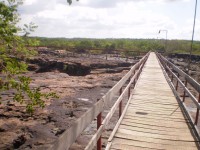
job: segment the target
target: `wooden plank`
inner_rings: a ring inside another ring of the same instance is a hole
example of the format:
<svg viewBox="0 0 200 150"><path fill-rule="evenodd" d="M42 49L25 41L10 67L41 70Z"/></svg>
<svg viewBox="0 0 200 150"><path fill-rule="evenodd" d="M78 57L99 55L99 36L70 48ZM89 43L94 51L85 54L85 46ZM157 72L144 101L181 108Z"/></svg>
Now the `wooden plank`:
<svg viewBox="0 0 200 150"><path fill-rule="evenodd" d="M161 99L156 99L158 98L152 99L140 99L135 97L137 95L134 95L133 101L132 99L131 104L135 105L139 104L138 105L142 104L145 105L145 103L149 103L151 104L146 104L146 106L150 106L153 107L154 103L158 105L161 104L159 105L163 105L167 104L166 105L168 104L167 108L168 107L172 107L176 106L176 107L180 105L174 100L169 98L169 100Z"/></svg>
<svg viewBox="0 0 200 150"><path fill-rule="evenodd" d="M136 89L134 93L136 94L143 93L152 94L157 93L154 95L158 95L156 94L163 92L161 93L166 95L166 96L170 95L170 97L172 93L173 95L173 92L169 90L165 90L150 88L144 88L140 87L140 89Z"/></svg>
<svg viewBox="0 0 200 150"><path fill-rule="evenodd" d="M132 146L120 144L113 144L112 147L112 149L117 150L141 150L145 149L152 150L152 149L157 150L163 150L165 149L161 149L149 148L142 146L144 145L136 146Z"/></svg>
<svg viewBox="0 0 200 150"><path fill-rule="evenodd" d="M198 142L198 140L192 136L194 131L191 125L191 123L184 115L178 104L176 99L168 83L163 74L161 67L158 62L156 58L155 54L151 53L138 80L137 85L132 93L131 101L128 106L123 118L118 126L118 129L115 131L114 138L110 141L111 145L110 149L170 149L189 149L197 149L197 146L195 142Z"/></svg>
<svg viewBox="0 0 200 150"><path fill-rule="evenodd" d="M109 122L114 113L118 107L119 103L121 102L123 97L127 94L128 90L132 83L136 78L140 72L142 68L142 65L140 64L144 63L144 60L146 59L144 59L138 63L134 66L140 65L139 69L137 71L131 79L131 80L123 91L122 93L116 101L113 106L109 112L106 116L102 123L102 124L95 134L94 135L86 147L85 150L92 150L102 133L105 127ZM127 80L127 78L123 78L124 80L121 80L112 88L110 93L114 93L118 90L121 85L121 83L123 83L125 79ZM104 98L109 95L110 98L109 91ZM107 101L103 101L106 103L107 105Z"/></svg>
<svg viewBox="0 0 200 150"><path fill-rule="evenodd" d="M153 150L151 149L143 147L139 146L141 147L134 147L134 150ZM116 147L115 145L115 148L111 148L110 150L124 150L124 148L125 147ZM126 149L125 150L133 150L133 148L131 147L126 147ZM156 149L152 149L154 150Z"/></svg>
<svg viewBox="0 0 200 150"><path fill-rule="evenodd" d="M165 115L169 116L174 115L181 115L182 117L182 112L180 110L172 109L174 110L167 109L163 109L161 108L157 110L155 109L148 108L142 107L144 108L140 107L131 107L129 106L130 109L133 109L131 110L126 111L129 113L135 113L143 115L149 115L154 114L161 115Z"/></svg>
<svg viewBox="0 0 200 150"><path fill-rule="evenodd" d="M170 95L174 93L168 93L168 95L164 93L161 93L149 92L150 93L146 92L142 93L144 92L136 92L138 93L134 92L133 95L145 95L151 97L151 96L155 96L155 95L159 97L164 97L162 96L169 97L167 96L172 97L174 96Z"/></svg>
<svg viewBox="0 0 200 150"><path fill-rule="evenodd" d="M144 70L142 76L141 74L141 79L145 80L147 86L148 85L152 85L150 84L158 85L159 87L159 85L167 83L163 78L161 79L156 78L149 80L149 77L144 77L144 73L148 73L147 74L151 72L145 72ZM143 84L140 84L145 81L141 81L139 84L139 86ZM157 74L160 75L162 74Z"/></svg>
<svg viewBox="0 0 200 150"><path fill-rule="evenodd" d="M189 130L184 131L183 129L181 133L180 131L182 130L156 130L158 129L153 130L148 128L142 128L131 126L124 124L122 124L118 127L121 129L125 129L133 131L136 131L150 133L154 134L167 135L171 135L178 136L176 135L183 136L191 136L191 132L189 132Z"/></svg>
<svg viewBox="0 0 200 150"><path fill-rule="evenodd" d="M169 88L168 90L168 87L163 89L160 89L164 87L156 85L151 84L153 85L148 85L148 87L143 85L144 86L137 86L141 89L136 89L136 91L143 91L141 90L145 91L143 90L150 91L151 90L159 92L166 92L164 93L169 92L171 92ZM147 84L145 83L144 83L142 84Z"/></svg>
<svg viewBox="0 0 200 150"><path fill-rule="evenodd" d="M162 92L169 91L167 92L171 92L171 89L168 87L164 87L164 88L160 86L156 85L158 86L152 85L154 84L150 85L146 85L146 82L145 85L138 86L140 89L139 90L154 90ZM139 89L135 89L137 90Z"/></svg>
<svg viewBox="0 0 200 150"><path fill-rule="evenodd" d="M171 81L168 76L164 68L162 67L164 66L161 66L162 68L167 81L168 81L169 84L172 89L172 90L174 94L177 99L178 102L180 103L184 110L185 114L191 121L192 123L193 121L193 127L195 131L194 138L198 138L199 140L200 136L199 130L197 126L197 125L194 124L194 119L193 118L187 109L186 105L184 105L186 104L182 102L182 100L177 92L175 88L171 82Z"/></svg>
<svg viewBox="0 0 200 150"><path fill-rule="evenodd" d="M160 116L156 115L142 115L135 113L136 114L128 113L130 114L126 113L126 117L132 117L133 118L134 117L136 119L154 119L162 121L163 120L167 120L165 121L172 120L178 122L182 122L189 121L189 119L181 117L177 118L173 117Z"/></svg>
<svg viewBox="0 0 200 150"><path fill-rule="evenodd" d="M183 150L182 146L180 149L180 146L168 146L162 147L162 145L159 145L161 147L155 147L158 146L158 144L151 144L143 142L139 144L134 144L138 142L134 142L134 143L131 144L133 145L128 145L121 143L123 144L117 143L113 144L112 147L113 148L120 150L130 150L128 149L133 150L138 149L138 147L141 149L148 148L148 149L163 150L170 149ZM185 148L185 150L196 150L196 148Z"/></svg>
<svg viewBox="0 0 200 150"><path fill-rule="evenodd" d="M139 90L141 91L135 91L134 94L138 95L136 94L140 95L144 95L142 94L146 95L150 95L148 96L155 95L159 95L160 96L165 95L166 96L171 95L174 93L172 91L168 91L164 93L159 93L156 91L145 91Z"/></svg>
<svg viewBox="0 0 200 150"><path fill-rule="evenodd" d="M135 64L127 74L112 88L108 91L108 93L101 98L97 103L93 105L93 107L88 110L88 111L75 121L75 123L66 131L54 142L54 144L49 147L49 150L60 150L67 149L73 144L76 139L81 133L96 117L99 113L103 110L104 106L108 106L109 105L112 98L119 90L125 83L136 69L147 59L148 54L147 54L136 64ZM103 127L101 127L93 139L96 140L99 136L101 133L103 129ZM92 145L95 142L91 142Z"/></svg>
<svg viewBox="0 0 200 150"><path fill-rule="evenodd" d="M163 107L163 108L160 107L157 109L149 107L148 108L142 107L133 106L129 106L130 109L133 109L128 111L131 112L136 113L141 112L141 115L143 112L143 115L146 115L154 113L157 114L165 114L171 116L169 115L173 115L176 114L174 115L181 114L182 114L182 111L180 109L174 108L168 109Z"/></svg>
<svg viewBox="0 0 200 150"><path fill-rule="evenodd" d="M146 95L136 95L134 92L134 90L132 94L134 95L134 98L138 99L136 98L140 98L141 100L142 96L144 101L150 99L156 99L165 100L172 101L176 101L176 99L173 95L169 96L162 95L162 97L159 95L150 95L152 96Z"/></svg>
<svg viewBox="0 0 200 150"><path fill-rule="evenodd" d="M106 116L102 123L101 127L98 130L94 135L86 147L85 150L92 150L102 133L105 127L109 122L114 113L118 107L119 103L121 102L123 97L127 94L128 90L132 83L138 75L140 72L142 68L142 66L141 64L145 62L146 57L144 57L141 61L134 66L132 71L136 69L136 67L140 65L139 69L137 71L131 79L131 80L126 87L113 106L109 112ZM124 84L127 81L124 81L128 79L129 75L127 75L121 79L123 79L124 80L120 80L106 95L102 98L106 100L104 102L107 104L111 98L109 97L112 97L111 94L115 93L123 86L122 83ZM132 72L131 73L132 75Z"/></svg>
<svg viewBox="0 0 200 150"><path fill-rule="evenodd" d="M153 103L162 104L166 104L167 106L167 104L171 106L171 105L174 106L172 105L178 106L180 105L176 102L177 101L169 98L169 100L163 99L156 99L158 98L150 99L146 99L142 98L144 99L137 97L135 96L137 95L131 94L134 95L133 100L132 99L131 104L140 104L144 103L142 104L149 103L155 104ZM146 104L149 105L151 104Z"/></svg>
<svg viewBox="0 0 200 150"><path fill-rule="evenodd" d="M142 140L143 141L139 140L138 141L136 140L129 140L125 138L126 139L121 139L117 138L113 140L112 144L113 146L111 147L124 146L130 146L134 149L133 147L137 147L141 146L145 148L160 149L178 149L183 150L181 149L194 150L194 149L196 150L196 146L195 142L187 142L187 143L180 141L176 142L172 142L172 141L156 139L146 138L146 141Z"/></svg>
<svg viewBox="0 0 200 150"><path fill-rule="evenodd" d="M124 118L123 120L124 124L125 122L128 123L142 124L152 126L164 127L168 127L171 128L169 127L179 128L177 129L181 128L188 129L188 126L184 123L175 123L177 124L164 123L160 122L159 124L155 122L147 122L144 120L133 120Z"/></svg>
<svg viewBox="0 0 200 150"><path fill-rule="evenodd" d="M121 125L131 126L141 128L156 130L167 131L172 131L176 130L182 132L186 132L184 131L189 129L187 128L178 128L175 126L169 126L171 127L167 126L157 126L146 124L139 123L135 123L123 121L122 120Z"/></svg>
<svg viewBox="0 0 200 150"><path fill-rule="evenodd" d="M123 118L125 119L136 120L140 121L145 120L148 122L148 121L151 122L158 122L162 121L163 122L178 123L188 123L191 121L187 120L183 120L171 119L160 119L159 117L155 118L149 117L151 118L147 117L136 117L129 115L127 115Z"/></svg>
<svg viewBox="0 0 200 150"><path fill-rule="evenodd" d="M146 105L144 104L149 105L150 105L153 104L151 105L157 104L168 105L173 106L177 106L175 107L179 106L177 103L173 102L162 101L156 100L151 100L141 101L141 99L135 99L134 97L134 103L132 101L131 104L135 104L135 103L140 104Z"/></svg>
<svg viewBox="0 0 200 150"><path fill-rule="evenodd" d="M175 116L182 115L182 113L178 112L173 112L175 113L171 112L166 112L162 111L164 112L159 112L147 111L141 110L141 112L139 108L137 112L137 110L127 110L128 113L144 113L144 115L164 115L171 116L171 115ZM132 109L134 109L133 106Z"/></svg>
<svg viewBox="0 0 200 150"><path fill-rule="evenodd" d="M174 115L159 114L149 114L147 115L143 115L145 116L149 116L155 118L153 117L167 118L174 119L183 120L183 115L179 114L179 115L172 114ZM132 116L133 114L133 116L138 114L142 114L140 112L136 112L132 111L134 112L127 112L126 115L128 115Z"/></svg>
<svg viewBox="0 0 200 150"><path fill-rule="evenodd" d="M140 103L130 103L130 107L134 107L132 108L135 109L140 108L138 109L142 108L140 109L155 110L161 110L165 111L163 110L169 111L173 111L180 110L179 106L177 105L163 105L162 103L158 104L154 104L152 103L148 104Z"/></svg>
<svg viewBox="0 0 200 150"><path fill-rule="evenodd" d="M192 146L194 147L198 145L195 144L199 144L199 141L188 141L174 140L172 137L172 139L156 138L148 137L139 135L135 135L120 133L116 133L115 138L116 140L116 138L119 139L124 139L136 141L143 141L157 143L163 144L174 145L178 145L180 144ZM187 144L184 144L185 143Z"/></svg>
<svg viewBox="0 0 200 150"><path fill-rule="evenodd" d="M158 109L169 110L175 110L179 109L180 111L180 107L177 105L163 105L162 102L156 104L152 103L146 103L148 104L144 103L132 103L131 101L130 107L138 108L142 108L146 109L144 108L151 109L152 107L152 110L157 108L158 106Z"/></svg>
<svg viewBox="0 0 200 150"><path fill-rule="evenodd" d="M169 95L168 99L160 98L160 99L156 97L155 98L152 94L152 99L144 97L147 95L144 95L143 99L139 97L138 96L140 95L133 94L131 95L134 95L134 98L132 102L134 103L134 101L141 102L155 102L164 103L168 103L173 104L171 103L178 105L177 102L174 97L170 97ZM136 102L135 104L137 104Z"/></svg>

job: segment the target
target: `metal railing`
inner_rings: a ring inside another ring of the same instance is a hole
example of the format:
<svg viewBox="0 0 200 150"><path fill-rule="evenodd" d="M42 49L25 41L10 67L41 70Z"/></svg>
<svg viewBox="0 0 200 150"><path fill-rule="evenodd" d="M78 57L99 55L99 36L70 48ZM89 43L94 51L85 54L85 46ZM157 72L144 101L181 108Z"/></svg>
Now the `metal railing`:
<svg viewBox="0 0 200 150"><path fill-rule="evenodd" d="M114 113L119 106L119 117L122 113L122 100L127 93L128 93L128 97L130 97L131 89L131 85L135 85L144 65L149 55L149 53L147 53L139 62L135 64L125 76L113 87L99 100L86 112L79 118L75 121L73 125L60 136L48 149L51 150L65 150L69 149L72 144L74 143L77 138L90 124L96 117L97 119L97 131L92 138L86 147L85 150L90 150L94 148L97 144L97 150L101 150L101 136L106 126L109 122ZM120 94L118 98L109 112L102 122L102 117L101 115L105 108L111 104L112 99L117 93L121 93ZM122 89L126 84L125 90L122 90ZM129 82L126 86L127 81L129 81Z"/></svg>
<svg viewBox="0 0 200 150"><path fill-rule="evenodd" d="M121 116L122 110L122 102L123 98L128 92L128 98L130 98L131 88L132 83L134 88L136 82L140 74L145 63L147 59L147 57L144 57L143 61L139 64L138 65L133 71L133 77L131 78L130 79L128 84L122 92L122 86L119 91L119 96L115 103L105 118L104 119L102 123L101 120L102 119L97 119L97 125L98 129L97 131L92 138L86 147L85 150L92 150L95 146L97 142L97 150L101 150L101 135L103 132L103 131L108 124L111 118L119 106L119 117ZM97 116L100 118L101 118L101 113ZM139 70L138 68L139 66Z"/></svg>
<svg viewBox="0 0 200 150"><path fill-rule="evenodd" d="M200 84L187 74L181 70L175 65L169 61L160 54L157 53L157 55L161 63L163 68L171 81L170 80L171 87L172 85L173 92L176 92L176 95L179 101L182 105L184 109L186 112L187 117L190 119L191 123L195 130L197 134L198 138L200 138L200 135L198 127L197 128L199 116L200 102ZM185 103L186 96L188 96L192 101L196 108L196 113L195 118L193 118L191 113L188 109L188 107ZM189 85L198 93L198 97L195 97L189 89L188 87ZM177 92L179 87L182 87L183 91L182 96L182 98L181 98L179 93Z"/></svg>

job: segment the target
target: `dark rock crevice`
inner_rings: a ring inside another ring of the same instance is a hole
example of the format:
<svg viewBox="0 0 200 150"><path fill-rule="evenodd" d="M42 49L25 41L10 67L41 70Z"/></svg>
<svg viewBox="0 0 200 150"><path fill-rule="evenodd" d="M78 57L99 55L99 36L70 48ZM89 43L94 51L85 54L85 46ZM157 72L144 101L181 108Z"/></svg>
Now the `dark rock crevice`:
<svg viewBox="0 0 200 150"><path fill-rule="evenodd" d="M28 69L31 71L35 71L36 73L49 72L57 70L58 71L64 73L66 73L71 76L84 76L90 74L91 68L90 66L85 66L79 63L71 63L63 62L54 60L50 60L40 59L41 58L37 59L29 60L29 63L32 64L31 66L30 64ZM33 64L35 64L39 66L37 67L33 67ZM35 69L37 70L32 70Z"/></svg>
<svg viewBox="0 0 200 150"><path fill-rule="evenodd" d="M65 62L54 60L43 59L39 58L37 58L29 60L29 65L28 70L30 71L34 71L37 73L49 72L54 71L58 71L64 73L66 73L71 76L83 76L87 75L91 73L91 70L104 68L109 69L107 73L113 73L120 72L124 70L125 70L132 65L134 64L126 62L114 63L115 64L109 63L97 63L86 65L80 64L82 63Z"/></svg>
<svg viewBox="0 0 200 150"><path fill-rule="evenodd" d="M179 58L186 59L186 60L190 58L190 55L188 54L180 54L176 53L174 54L169 54L168 57L173 58ZM194 61L200 61L200 55L191 55L191 60Z"/></svg>

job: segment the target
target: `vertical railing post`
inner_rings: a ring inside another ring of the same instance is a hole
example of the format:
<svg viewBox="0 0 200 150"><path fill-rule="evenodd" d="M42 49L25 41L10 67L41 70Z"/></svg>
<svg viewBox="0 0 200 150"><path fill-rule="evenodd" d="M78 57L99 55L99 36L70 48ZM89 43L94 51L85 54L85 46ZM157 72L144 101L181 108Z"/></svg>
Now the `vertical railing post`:
<svg viewBox="0 0 200 150"><path fill-rule="evenodd" d="M135 86L135 78L133 81L133 90Z"/></svg>
<svg viewBox="0 0 200 150"><path fill-rule="evenodd" d="M131 75L128 80L129 83L131 80L132 75Z"/></svg>
<svg viewBox="0 0 200 150"><path fill-rule="evenodd" d="M128 88L128 100L130 98L131 86Z"/></svg>
<svg viewBox="0 0 200 150"><path fill-rule="evenodd" d="M185 101L186 93L184 89L183 98L183 103ZM187 80L185 80L185 87L187 87Z"/></svg>
<svg viewBox="0 0 200 150"><path fill-rule="evenodd" d="M171 73L172 77L171 75L171 81L173 84L173 73Z"/></svg>
<svg viewBox="0 0 200 150"><path fill-rule="evenodd" d="M97 131L101 125L102 121L102 113L101 111L97 117ZM100 136L97 142L97 150L101 150L102 148L101 136ZM98 98L97 102L99 100Z"/></svg>
<svg viewBox="0 0 200 150"><path fill-rule="evenodd" d="M178 80L177 78L176 87L176 92L178 89ZM179 72L177 76L179 79Z"/></svg>
<svg viewBox="0 0 200 150"><path fill-rule="evenodd" d="M197 108L196 116L195 121L195 125L197 125L199 116L199 108ZM198 103L200 103L200 92L199 94Z"/></svg>
<svg viewBox="0 0 200 150"><path fill-rule="evenodd" d="M141 70L138 70L138 74L137 75L137 81L141 72ZM141 67L137 68L139 69Z"/></svg>
<svg viewBox="0 0 200 150"><path fill-rule="evenodd" d="M119 104L119 119L121 117L122 111L122 99L121 102ZM119 95L123 94L122 93L122 86L119 91Z"/></svg>

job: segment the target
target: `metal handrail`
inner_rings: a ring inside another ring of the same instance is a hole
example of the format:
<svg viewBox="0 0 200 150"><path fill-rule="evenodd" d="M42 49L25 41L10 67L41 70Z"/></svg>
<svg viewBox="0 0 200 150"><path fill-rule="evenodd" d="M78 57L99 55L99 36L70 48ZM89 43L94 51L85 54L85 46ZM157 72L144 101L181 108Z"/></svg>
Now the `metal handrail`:
<svg viewBox="0 0 200 150"><path fill-rule="evenodd" d="M103 132L103 131L109 122L115 111L116 111L116 110L118 106L120 111L122 109L120 103L121 103L123 98L127 93L128 91L128 99L130 96L130 92L132 83L135 87L136 81L141 73L142 71L142 69L147 59L147 57L146 56L144 60L141 64L139 68L135 73L124 90L122 93L120 89L120 94L119 98L118 98L113 106L107 115L104 119L102 123L101 122L97 123L98 129L96 133L95 133L90 141L86 147L85 150L92 150L96 144L101 137L101 135ZM97 143L97 150L101 150L101 141L99 144ZM120 112L119 114L121 115Z"/></svg>
<svg viewBox="0 0 200 150"><path fill-rule="evenodd" d="M191 77L187 74L181 70L176 66L172 63L170 62L160 54L157 53L157 55L162 65L165 70L165 71L168 75L168 76L171 81L170 83L173 87L173 90L176 91L177 98L181 101L178 101L181 103L189 118L192 124L192 125L196 131L199 139L200 137L200 135L199 130L197 126L198 122L200 105L200 84L197 82ZM195 118L194 120L191 114L188 110L188 108L184 102L185 102L186 92L187 94L195 105L197 109ZM187 87L189 83L198 93L198 99L192 94L188 88ZM183 88L183 98L180 97L177 92L179 85ZM180 78L181 76L184 80L184 82L183 83ZM174 78L176 81L175 86L173 83ZM171 75L171 79L170 78Z"/></svg>
<svg viewBox="0 0 200 150"><path fill-rule="evenodd" d="M97 117L97 121L98 131L99 132L103 131L103 128L107 122L108 121L105 121L101 123L101 114L105 108L111 104L111 101L115 94L119 92L120 92L123 96L125 92L122 93L122 88L129 79L130 79L131 82L129 82L128 87L129 85L128 92L130 96L130 87L131 83L136 83L136 80L140 73L141 73L141 69L137 69L143 66L149 55L149 53L147 53L139 62L135 64L125 76L113 87L98 101L89 109L79 118L75 121L73 125L60 136L48 149L51 150L66 150L70 148L70 147L75 141L79 135L83 132L85 128L87 128L90 123ZM118 106L119 104L119 114L122 109L121 101L121 97L120 96L116 102ZM95 145L96 145L96 141L99 141L97 147L101 147L101 142L99 138L101 136L97 135L99 136L94 137L95 141ZM135 74L136 70L139 70L140 72ZM92 142L92 146L94 146L94 142ZM132 76L135 77L131 79ZM126 91L127 93L127 88ZM115 110L114 108L113 111Z"/></svg>

